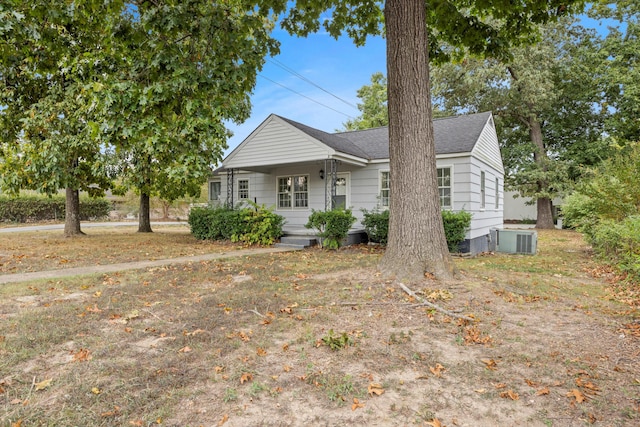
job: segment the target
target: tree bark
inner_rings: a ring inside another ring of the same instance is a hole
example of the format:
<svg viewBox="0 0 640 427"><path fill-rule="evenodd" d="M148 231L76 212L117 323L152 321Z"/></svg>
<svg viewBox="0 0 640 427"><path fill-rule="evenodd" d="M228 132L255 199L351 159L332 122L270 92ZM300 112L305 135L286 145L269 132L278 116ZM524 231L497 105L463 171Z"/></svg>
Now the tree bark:
<svg viewBox="0 0 640 427"><path fill-rule="evenodd" d="M85 234L81 231L79 195L79 190L71 188L66 188L65 201L65 216L64 237L73 237Z"/></svg>
<svg viewBox="0 0 640 427"><path fill-rule="evenodd" d="M546 171L546 164L547 156L542 134L541 123L533 117L530 121L530 138L535 147L534 156L535 163L540 167L543 172ZM556 227L553 220L552 201L548 197L537 198L537 208L536 229L552 229ZM548 187L548 183L542 179L537 182L538 191L545 191Z"/></svg>
<svg viewBox="0 0 640 427"><path fill-rule="evenodd" d="M386 274L394 276L400 280L413 282L423 279L426 273L440 279L447 280L453 278L453 264L447 248L439 200L431 103L430 99L428 45L426 29L426 13L424 0L387 0L384 11L386 23L390 162L391 181L389 235L387 247L379 267Z"/></svg>
<svg viewBox="0 0 640 427"><path fill-rule="evenodd" d="M138 232L152 232L150 221L150 196L142 191L140 195L139 218L139 225Z"/></svg>

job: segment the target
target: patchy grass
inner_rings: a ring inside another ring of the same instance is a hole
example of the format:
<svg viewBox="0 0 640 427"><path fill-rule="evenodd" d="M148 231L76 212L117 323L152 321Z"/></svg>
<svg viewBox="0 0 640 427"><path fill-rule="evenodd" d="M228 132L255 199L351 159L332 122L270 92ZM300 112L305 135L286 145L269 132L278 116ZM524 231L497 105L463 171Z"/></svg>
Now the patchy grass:
<svg viewBox="0 0 640 427"><path fill-rule="evenodd" d="M0 274L6 274L59 269L169 258L227 251L231 245L197 240L191 235L187 226L156 226L153 233L137 233L135 227L86 228L86 235L74 238L65 238L61 230L57 230L4 234L0 235Z"/></svg>
<svg viewBox="0 0 640 427"><path fill-rule="evenodd" d="M439 313L413 299L374 271L381 252L365 246L332 251L310 250L177 265L111 274L3 286L0 290L0 425L177 425L427 425L437 419L444 425L635 426L640 422L640 354L637 301L617 297L610 276L596 277L588 249L575 232L540 232L540 254L534 257L495 255L456 260L461 276L453 283L429 282L413 285L417 295L478 320L471 324Z"/></svg>

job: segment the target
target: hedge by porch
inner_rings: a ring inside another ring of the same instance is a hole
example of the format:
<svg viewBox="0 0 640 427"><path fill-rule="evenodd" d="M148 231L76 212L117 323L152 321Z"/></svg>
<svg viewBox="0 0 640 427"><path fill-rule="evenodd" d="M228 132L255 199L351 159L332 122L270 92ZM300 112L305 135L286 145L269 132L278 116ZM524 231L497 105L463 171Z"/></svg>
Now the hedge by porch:
<svg viewBox="0 0 640 427"><path fill-rule="evenodd" d="M455 212L444 210L442 214L444 225L444 229L448 247L451 253L459 252L459 244L464 241L465 236L470 227L471 221L471 213L464 211ZM388 237L389 210L379 211L371 211L363 210L364 217L363 223L370 242L379 243L386 245Z"/></svg>

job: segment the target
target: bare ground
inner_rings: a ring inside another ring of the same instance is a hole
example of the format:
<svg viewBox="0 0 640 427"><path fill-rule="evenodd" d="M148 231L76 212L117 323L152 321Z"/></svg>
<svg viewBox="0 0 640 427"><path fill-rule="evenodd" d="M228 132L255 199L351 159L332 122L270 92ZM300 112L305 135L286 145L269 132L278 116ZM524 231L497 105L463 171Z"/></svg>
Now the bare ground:
<svg viewBox="0 0 640 427"><path fill-rule="evenodd" d="M456 260L460 271L457 281L445 284L427 280L409 285L422 298L477 320L468 322L438 313L402 291L397 284L381 278L374 268L380 252L364 246L329 253L318 250L188 264L105 276L35 283L3 289L0 295L0 400L3 425L34 425L299 426L303 425L558 426L635 426L640 424L640 327L637 294L592 262L587 248L573 232L542 234L538 257L488 255L471 260Z"/></svg>

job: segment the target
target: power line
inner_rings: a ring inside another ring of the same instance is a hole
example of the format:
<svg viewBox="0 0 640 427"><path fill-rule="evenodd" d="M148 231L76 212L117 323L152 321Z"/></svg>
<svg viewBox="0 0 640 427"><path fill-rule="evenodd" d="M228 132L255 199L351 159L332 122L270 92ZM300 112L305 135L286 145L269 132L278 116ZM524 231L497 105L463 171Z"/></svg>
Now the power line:
<svg viewBox="0 0 640 427"><path fill-rule="evenodd" d="M317 84L306 77L302 75L297 72L276 59L266 59L270 62L288 72L306 82L321 90L339 100L349 106L355 109L359 108L351 102L347 101L342 98L323 88Z"/></svg>
<svg viewBox="0 0 640 427"><path fill-rule="evenodd" d="M261 74L257 74L261 77L277 85L309 100L331 110L347 117L350 119L354 119L354 117L350 115L335 109L329 106L307 96L288 87L265 76Z"/></svg>

